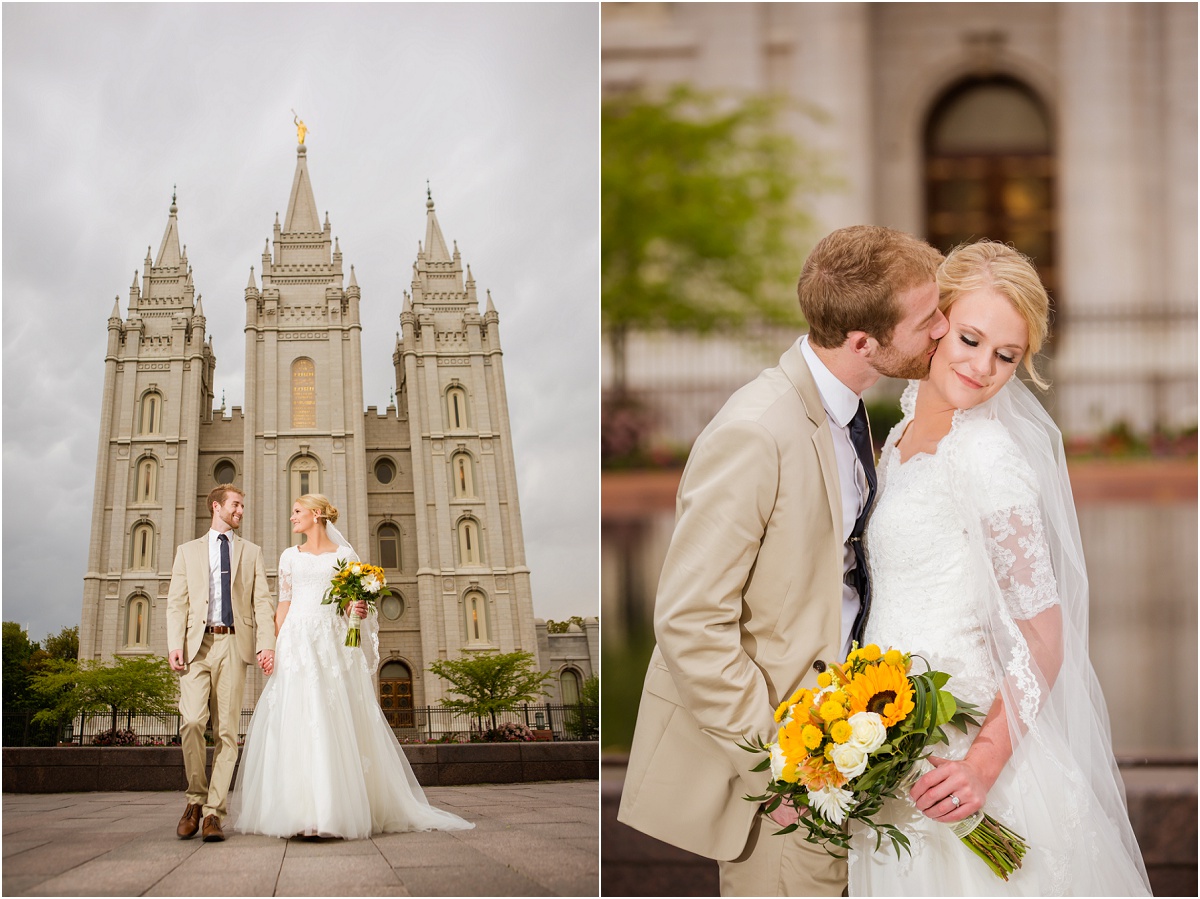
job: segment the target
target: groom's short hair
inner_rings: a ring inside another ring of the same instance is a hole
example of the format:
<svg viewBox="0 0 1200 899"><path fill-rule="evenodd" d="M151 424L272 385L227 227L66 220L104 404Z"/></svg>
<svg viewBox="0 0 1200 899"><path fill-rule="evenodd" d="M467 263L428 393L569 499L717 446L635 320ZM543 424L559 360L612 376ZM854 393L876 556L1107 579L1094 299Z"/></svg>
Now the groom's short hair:
<svg viewBox="0 0 1200 899"><path fill-rule="evenodd" d="M235 493L244 498L244 491L232 484L227 483L216 486L209 494L207 501L207 508L211 514L213 503L223 505L229 492Z"/></svg>
<svg viewBox="0 0 1200 899"><path fill-rule="evenodd" d="M893 330L904 314L897 297L904 291L935 280L943 255L926 242L907 233L881 226L859 225L835 230L816 244L805 262L797 287L800 306L809 326L809 339L815 346L830 348L841 347L850 331L864 331L885 346L890 344Z"/></svg>

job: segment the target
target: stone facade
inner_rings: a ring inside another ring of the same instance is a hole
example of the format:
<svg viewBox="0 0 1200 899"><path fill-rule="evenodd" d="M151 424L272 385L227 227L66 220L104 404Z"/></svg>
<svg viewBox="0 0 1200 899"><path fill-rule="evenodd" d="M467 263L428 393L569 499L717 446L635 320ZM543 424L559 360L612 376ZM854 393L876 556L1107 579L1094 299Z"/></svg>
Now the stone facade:
<svg viewBox="0 0 1200 899"><path fill-rule="evenodd" d="M246 392L244 407L214 410L213 381L216 359L180 236L174 198L158 256L146 258L140 286L135 277L125 319L117 302L110 319L89 559L80 632L81 659L166 651L166 598L175 547L206 532L211 518L204 501L212 486L228 480L245 490L247 510L240 533L262 546L273 591L279 554L295 541L287 520L296 495L324 492L340 510L339 527L364 559L385 567L396 598L380 604L381 678L415 707L432 705L445 694L441 679L424 674L430 662L486 650L539 652L522 531L497 312L488 293L481 305L473 275L443 237L431 196L426 202L426 231L407 288L397 300L400 324L393 356L396 401L385 410L363 409L360 294L353 266L346 268L327 215L320 221L301 143L285 221L276 220L257 275L252 268L245 292ZM252 706L264 683L256 667L249 673L245 706ZM593 673L590 657L582 663L585 677Z"/></svg>
<svg viewBox="0 0 1200 899"><path fill-rule="evenodd" d="M1197 355L1197 9L1192 3L607 3L602 5L602 83L606 94L681 83L734 94L779 94L791 101L783 125L807 146L824 154L842 184L808 204L822 233L854 223L883 224L927 237L931 233L931 129L949 99L972 87L1002 86L1023 94L1040 113L1047 137L1040 161L1050 188L1042 210L1049 225L1049 250L1032 254L1040 267L1053 269L1051 286L1057 312L1048 371L1055 386L1049 402L1065 433L1093 433L1123 421L1138 431L1195 426ZM654 366L662 341L629 347L629 380L636 388L640 368ZM992 144L976 155L1005 155L1003 123L997 120L976 131ZM728 365L729 391L763 366L757 358ZM696 433L677 433L672 438L689 444ZM995 236L966 228L966 236Z"/></svg>

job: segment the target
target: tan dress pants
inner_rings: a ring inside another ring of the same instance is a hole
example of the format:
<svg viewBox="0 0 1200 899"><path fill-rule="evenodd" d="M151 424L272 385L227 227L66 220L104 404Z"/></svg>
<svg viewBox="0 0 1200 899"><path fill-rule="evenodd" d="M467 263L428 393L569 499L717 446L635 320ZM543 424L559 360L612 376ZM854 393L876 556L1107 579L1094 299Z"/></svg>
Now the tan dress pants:
<svg viewBox="0 0 1200 899"><path fill-rule="evenodd" d="M846 861L833 858L820 846L805 842L803 828L782 836L774 836L779 826L761 813L755 818L745 850L737 859L719 862L720 896L843 896L847 881Z"/></svg>
<svg viewBox="0 0 1200 899"><path fill-rule="evenodd" d="M187 802L203 806L202 816L216 815L222 821L227 813L227 796L238 757L237 737L240 723L242 699L247 667L237 650L236 635L206 633L199 651L181 676L179 707L181 715L180 735L187 782ZM211 778L206 776L207 754L204 734L211 713L215 750Z"/></svg>

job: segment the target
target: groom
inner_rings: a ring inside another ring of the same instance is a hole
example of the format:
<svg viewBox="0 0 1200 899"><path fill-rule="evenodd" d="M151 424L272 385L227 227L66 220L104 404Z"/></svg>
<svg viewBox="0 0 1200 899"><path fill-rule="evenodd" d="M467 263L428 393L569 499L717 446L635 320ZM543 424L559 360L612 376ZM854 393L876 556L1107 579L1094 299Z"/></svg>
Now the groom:
<svg viewBox="0 0 1200 899"><path fill-rule="evenodd" d="M841 895L846 882L845 864L802 838L803 829L778 837L772 832L798 817L790 804L776 809L770 822L745 796L764 793L767 775L750 772L757 760L736 745L742 738L774 740L773 710L800 685L812 687L826 660L843 658L851 639L861 637L870 598L860 537L875 490L874 463L861 393L881 377L924 378L938 340L948 331L934 279L942 254L911 235L881 227L857 226L834 231L819 242L806 261L798 285L800 305L811 330L782 355L779 364L736 392L696 440L679 485L676 525L661 574L654 615L657 644L646 676L618 819L656 838L719 862L722 895Z"/></svg>
<svg viewBox="0 0 1200 899"><path fill-rule="evenodd" d="M275 646L274 603L267 584L261 548L234 535L244 513L244 494L231 484L221 484L207 496L212 518L210 530L202 537L177 547L167 605L169 660L172 669L180 673L181 742L187 780L187 806L177 828L179 838L190 839L203 826L203 841L225 840L221 824L227 812L226 798L238 756L237 740L246 668L255 658L265 674L271 674ZM212 707L214 713L212 728L217 744L211 779L206 776L205 728Z"/></svg>

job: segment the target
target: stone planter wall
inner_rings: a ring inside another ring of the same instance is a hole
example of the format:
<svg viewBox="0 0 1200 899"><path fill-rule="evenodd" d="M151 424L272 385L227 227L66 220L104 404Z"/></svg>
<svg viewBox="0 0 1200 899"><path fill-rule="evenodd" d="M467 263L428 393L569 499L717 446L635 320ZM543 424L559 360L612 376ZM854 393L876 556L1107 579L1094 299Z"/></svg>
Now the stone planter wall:
<svg viewBox="0 0 1200 899"><path fill-rule="evenodd" d="M36 793L103 791L150 791L185 790L185 774L180 747L82 747L4 747L3 752L3 792ZM421 786L447 786L484 783L512 783L558 780L597 779L599 771L599 744L595 742L535 742L529 743L404 745L404 751ZM209 764L214 750L209 749Z"/></svg>

